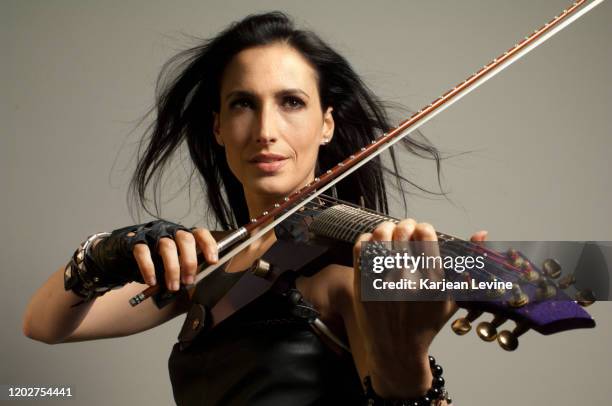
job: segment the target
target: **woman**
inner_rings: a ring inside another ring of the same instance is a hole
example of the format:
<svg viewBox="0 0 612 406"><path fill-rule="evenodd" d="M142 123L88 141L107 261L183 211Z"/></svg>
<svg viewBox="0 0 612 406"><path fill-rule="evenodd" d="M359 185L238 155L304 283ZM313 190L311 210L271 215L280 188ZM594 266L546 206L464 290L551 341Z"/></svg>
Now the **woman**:
<svg viewBox="0 0 612 406"><path fill-rule="evenodd" d="M279 12L247 17L202 45L180 54L173 62L184 60L185 64L160 94L156 122L132 183L142 202L150 182L181 143L187 143L192 161L205 183L209 204L224 231L241 225L314 179L319 174L391 127L383 108L343 58L312 33L295 29L289 19ZM309 275L295 275L289 286L302 296L298 303L310 305L335 336L345 340L350 348L350 358L337 356L317 338L307 324L292 316L286 292L265 294L184 350L175 345L169 364L177 404L271 404L384 403L383 398L423 404L435 397L438 404L447 404L439 369L427 354L433 339L455 309L450 302L360 302L358 268L329 263ZM63 266L32 298L24 320L25 335L49 344L128 335L147 330L186 312L206 289L204 282L191 292L180 287L193 283L197 267L196 248L200 249L209 264L219 260L215 241L221 234L201 228L189 229L165 220L128 227L89 239L88 246L76 253L87 254L80 269L75 258L65 282ZM384 212L388 211L382 164L375 160L340 184L336 191L339 198ZM353 256L358 258L361 241L437 241L433 226L407 218L398 224L384 223L355 242ZM225 272L238 272L248 268L274 245L277 236L271 231L232 259ZM147 286L142 284L163 284L169 291L180 291L177 299L159 310L150 300L132 309L127 300ZM428 153L438 160L436 150L424 143L406 139L405 144L413 153ZM274 328L267 320L291 320ZM473 241L484 241L485 231L473 235ZM392 172L400 182L396 167Z"/></svg>

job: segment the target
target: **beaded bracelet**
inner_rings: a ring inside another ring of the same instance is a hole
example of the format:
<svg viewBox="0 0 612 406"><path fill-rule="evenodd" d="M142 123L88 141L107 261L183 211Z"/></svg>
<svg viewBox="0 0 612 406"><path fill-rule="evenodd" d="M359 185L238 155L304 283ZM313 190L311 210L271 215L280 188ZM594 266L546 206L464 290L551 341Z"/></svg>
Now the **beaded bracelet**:
<svg viewBox="0 0 612 406"><path fill-rule="evenodd" d="M444 386L445 381L442 375L443 370L441 366L436 363L435 358L429 355L429 362L431 371L433 376L432 385L425 395L414 399L392 400L381 398L373 389L370 376L364 377L365 394L368 406L426 406L435 405L444 400L445 400L449 406L452 402Z"/></svg>

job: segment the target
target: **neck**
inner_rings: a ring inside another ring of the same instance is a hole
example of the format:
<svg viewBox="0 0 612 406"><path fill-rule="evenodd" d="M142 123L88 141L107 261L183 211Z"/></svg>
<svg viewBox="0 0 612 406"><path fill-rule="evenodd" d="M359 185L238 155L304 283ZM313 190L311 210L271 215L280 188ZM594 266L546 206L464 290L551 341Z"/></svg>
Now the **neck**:
<svg viewBox="0 0 612 406"><path fill-rule="evenodd" d="M283 195L260 193L248 189L244 189L245 198L249 213L249 218L257 218L265 211L271 208L275 203L279 203L284 197L288 196L304 187L305 185L314 180L314 170L301 182L292 190Z"/></svg>
<svg viewBox="0 0 612 406"><path fill-rule="evenodd" d="M265 211L269 209L276 203L283 199L284 196L272 195L256 194L250 193L245 190L245 198L247 205L249 214L249 218L256 218L260 216Z"/></svg>
<svg viewBox="0 0 612 406"><path fill-rule="evenodd" d="M250 193L248 190L244 190L245 198L249 213L249 218L255 218L260 216L264 211L269 209L274 203L283 198L276 196ZM252 243L245 249L245 253L253 253L266 251L276 240L276 237L273 229L266 233L260 238ZM252 231L257 232L260 228L258 227ZM261 225L262 227L268 224L267 222Z"/></svg>
<svg viewBox="0 0 612 406"><path fill-rule="evenodd" d="M314 174L310 174L312 175L299 184L296 188L285 195L280 195L257 193L245 189L244 193L249 213L249 218L258 218L264 211L268 210L285 197L298 190L314 179ZM273 244L276 239L273 228L247 249L250 250L266 249ZM268 223L263 224L267 225Z"/></svg>
<svg viewBox="0 0 612 406"><path fill-rule="evenodd" d="M273 206L273 204L279 201L282 197L267 195L256 195L249 193L245 190L245 197L249 213L249 218L254 218L258 217L266 210ZM266 233L259 239L251 244L246 250L252 252L261 250L265 251L276 241L276 237L274 233L274 228ZM259 227L253 230L255 232L259 231ZM261 225L265 226L270 223L267 222Z"/></svg>

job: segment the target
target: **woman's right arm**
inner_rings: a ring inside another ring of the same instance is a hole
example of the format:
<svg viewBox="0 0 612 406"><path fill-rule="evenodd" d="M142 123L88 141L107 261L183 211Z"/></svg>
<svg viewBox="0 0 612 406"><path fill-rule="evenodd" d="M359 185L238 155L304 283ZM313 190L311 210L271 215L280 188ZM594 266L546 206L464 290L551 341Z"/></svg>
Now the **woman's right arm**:
<svg viewBox="0 0 612 406"><path fill-rule="evenodd" d="M187 294L180 295L173 301L161 309L157 308L152 300L147 300L134 307L129 304L129 299L148 287L148 285L133 282L86 303L70 307L83 299L70 291L65 291L63 279L64 267L50 276L46 283L35 293L26 310L23 323L23 332L28 338L50 344L125 336L141 332L159 325L187 311L189 300Z"/></svg>
<svg viewBox="0 0 612 406"><path fill-rule="evenodd" d="M144 331L157 326L187 311L190 301L190 297L185 290L174 300L160 309L149 299L132 308L128 300L149 286L136 282L129 283L118 289L112 290L94 300L70 307L83 299L71 291L64 291L64 266L52 275L42 287L35 293L27 307L23 322L23 334L30 338L50 344L125 336ZM216 241L208 230L199 228L191 232L178 232L175 241L163 237L164 244L160 244L159 252L164 261L165 282L167 286L194 275L198 264L193 262L196 257L196 245L200 248L209 262L216 262ZM154 274L153 265L149 252L143 244L137 245L139 254L135 256L141 273L146 281Z"/></svg>

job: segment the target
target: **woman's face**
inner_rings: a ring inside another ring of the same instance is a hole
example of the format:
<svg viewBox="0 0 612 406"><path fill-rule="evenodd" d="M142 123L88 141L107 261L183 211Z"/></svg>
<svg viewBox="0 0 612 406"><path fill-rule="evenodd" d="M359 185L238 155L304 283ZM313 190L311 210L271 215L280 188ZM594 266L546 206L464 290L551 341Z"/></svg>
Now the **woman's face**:
<svg viewBox="0 0 612 406"><path fill-rule="evenodd" d="M313 179L319 147L330 140L333 134L334 124L330 108L322 112L318 89L316 72L302 55L287 44L280 43L246 49L235 55L226 68L222 77L220 96L220 112L215 114L214 134L218 143L224 147L229 167L242 184L247 196L283 197L298 189Z"/></svg>

